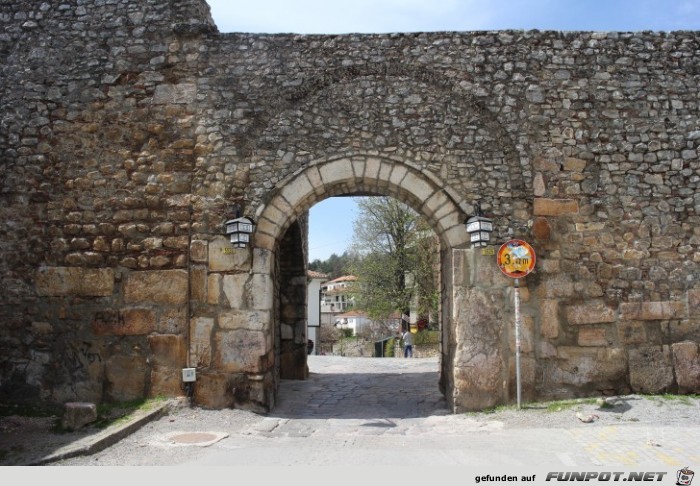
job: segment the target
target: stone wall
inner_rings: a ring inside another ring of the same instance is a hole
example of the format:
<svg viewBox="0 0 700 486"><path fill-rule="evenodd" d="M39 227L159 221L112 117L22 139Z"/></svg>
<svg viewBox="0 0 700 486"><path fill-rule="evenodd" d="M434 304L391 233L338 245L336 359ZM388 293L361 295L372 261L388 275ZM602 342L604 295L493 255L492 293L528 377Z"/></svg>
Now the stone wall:
<svg viewBox="0 0 700 486"><path fill-rule="evenodd" d="M699 36L697 32L561 32L517 31L324 36L219 34L203 0L73 0L36 2L13 0L0 5L0 153L2 163L0 265L0 395L4 400L56 402L116 400L181 392L180 367L198 367L196 399L208 407L272 408L279 376L304 377L302 300L296 278L306 265L305 218L311 205L340 194L380 194L401 198L431 221L442 245L442 387L455 411L513 401L512 343L508 331L509 280L492 267L470 263L463 223L477 201L494 220L496 245L512 236L528 240L538 252L536 271L527 278L524 323L524 363L528 399L618 392L700 391L700 195ZM221 233L235 203L258 222L253 248L234 251Z"/></svg>

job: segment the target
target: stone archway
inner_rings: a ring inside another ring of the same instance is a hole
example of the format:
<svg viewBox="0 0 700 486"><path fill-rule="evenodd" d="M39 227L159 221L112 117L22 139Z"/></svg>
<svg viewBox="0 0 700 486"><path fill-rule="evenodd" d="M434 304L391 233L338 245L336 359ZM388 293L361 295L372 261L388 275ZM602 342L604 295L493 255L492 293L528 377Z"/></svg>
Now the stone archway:
<svg viewBox="0 0 700 486"><path fill-rule="evenodd" d="M391 196L403 201L420 213L430 222L441 243L441 306L442 348L440 386L449 403L454 407L453 371L454 353L456 349L453 296L454 268L454 252L464 252L468 242L468 236L464 229L464 220L472 201L466 202L446 183L413 167L410 163L374 155L356 154L352 156L317 161L306 168L280 182L268 201L257 208L255 215L257 226L253 244L258 252L265 252L264 258L272 275L267 284L267 291L276 296L271 300L276 303L270 314L274 322L270 322L269 331L276 337L274 383L279 381L279 360L300 368L286 371L288 377L305 377L304 325L289 326L288 320L282 325L278 297L281 285L287 285L294 279L280 267L297 268L294 263L281 264L278 258L283 238L289 239L288 229L304 216L312 205L331 196L359 194ZM296 347L284 343L296 340L297 356L279 356ZM278 329L281 324L285 330Z"/></svg>

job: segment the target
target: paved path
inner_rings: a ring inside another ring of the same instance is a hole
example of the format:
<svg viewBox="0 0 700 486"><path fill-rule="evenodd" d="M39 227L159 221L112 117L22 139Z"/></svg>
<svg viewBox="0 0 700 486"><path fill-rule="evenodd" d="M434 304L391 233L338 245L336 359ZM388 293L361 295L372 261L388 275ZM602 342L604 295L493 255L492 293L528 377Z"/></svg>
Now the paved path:
<svg viewBox="0 0 700 486"><path fill-rule="evenodd" d="M684 411L682 426L634 422L614 422L582 424L569 413L563 426L520 423L513 425L485 414L450 414L438 389L438 362L433 359L388 358L384 359L310 356L311 378L304 381L284 381L281 386L279 403L273 412L265 416L237 410L212 411L183 408L148 424L111 447L90 456L61 461L56 465L106 465L267 466L391 466L432 467L461 466L477 473L490 474L500 471L512 471L524 475L564 470L665 471L670 474L685 466L700 470L700 424L697 407ZM668 481L656 484L674 484Z"/></svg>

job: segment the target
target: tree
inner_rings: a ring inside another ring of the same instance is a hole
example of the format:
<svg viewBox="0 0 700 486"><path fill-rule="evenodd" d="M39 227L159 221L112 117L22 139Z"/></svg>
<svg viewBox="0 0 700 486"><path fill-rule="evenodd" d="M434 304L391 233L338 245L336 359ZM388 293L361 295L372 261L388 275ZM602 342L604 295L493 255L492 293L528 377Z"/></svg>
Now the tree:
<svg viewBox="0 0 700 486"><path fill-rule="evenodd" d="M358 277L358 283L353 290L357 307L365 310L372 319L385 319L396 311L408 314L416 296L418 296L418 312L429 315L432 307L437 308L437 286L428 282L435 282L435 265L437 249L434 234L426 223L410 207L395 199L387 197L372 197L358 199L358 216L354 223L354 237L351 249L353 254L352 274Z"/></svg>
<svg viewBox="0 0 700 486"><path fill-rule="evenodd" d="M328 275L329 279L334 279L344 275L348 275L350 272L350 262L351 258L347 251L339 256L334 253L326 260L322 261L320 259L316 259L309 263L309 269L315 271L323 273Z"/></svg>

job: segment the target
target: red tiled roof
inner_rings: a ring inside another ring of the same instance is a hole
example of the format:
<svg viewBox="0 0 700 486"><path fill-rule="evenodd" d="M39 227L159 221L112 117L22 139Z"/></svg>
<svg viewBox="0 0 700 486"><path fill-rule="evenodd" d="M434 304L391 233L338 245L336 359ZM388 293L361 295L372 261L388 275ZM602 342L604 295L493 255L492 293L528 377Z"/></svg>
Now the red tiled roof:
<svg viewBox="0 0 700 486"><path fill-rule="evenodd" d="M342 276L332 280L325 283L329 284L336 283L347 281L356 281L358 277L352 276Z"/></svg>

